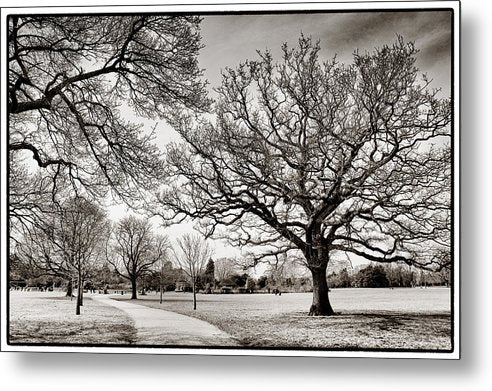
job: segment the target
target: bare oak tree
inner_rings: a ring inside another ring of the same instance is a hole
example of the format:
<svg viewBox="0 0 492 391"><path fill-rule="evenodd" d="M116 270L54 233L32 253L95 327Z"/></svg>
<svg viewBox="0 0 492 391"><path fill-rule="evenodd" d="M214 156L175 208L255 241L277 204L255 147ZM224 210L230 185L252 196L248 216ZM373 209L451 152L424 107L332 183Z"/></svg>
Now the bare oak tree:
<svg viewBox="0 0 492 391"><path fill-rule="evenodd" d="M129 216L121 220L117 223L106 248L106 257L108 262L114 267L117 274L131 282L132 292L131 299L137 299L137 283L139 278L153 271L155 264L164 259L169 248L169 242L166 236L158 235L153 233L151 224L145 219L140 219L133 216Z"/></svg>
<svg viewBox="0 0 492 391"><path fill-rule="evenodd" d="M177 240L179 251L175 255L175 262L185 273L189 278L192 285L193 297L193 309L196 310L196 286L199 278L205 270L206 265L213 253L213 252L207 241L197 234L185 234Z"/></svg>
<svg viewBox="0 0 492 391"><path fill-rule="evenodd" d="M217 90L216 120L212 122L183 112L172 123L186 143L170 145L167 151L167 186L159 193L160 215L166 222L177 222L189 217L198 219L205 234L224 238L239 246L257 246L252 256L253 264L286 252L300 252L313 277L313 300L309 315L330 315L334 313L329 301L326 271L331 258L338 253L345 253L384 263L400 262L428 269L450 267L451 181L450 127L452 117L450 100L439 98L439 90L431 90L425 75L420 79L415 63L417 51L412 43L405 43L400 36L394 44L382 46L371 53L354 53L354 62L350 66L319 59L320 45L302 36L296 48L283 47L282 61L275 64L269 52L259 53L259 60L244 62L235 69L225 69L222 84Z"/></svg>
<svg viewBox="0 0 492 391"><path fill-rule="evenodd" d="M44 274L56 276L76 281L78 288L76 304L76 315L80 315L80 308L83 304L83 291L84 283L91 277L102 260L104 244L109 233L109 224L103 211L96 205L82 198L71 198L62 203L60 208L50 214L50 219L45 219L43 225L36 224L26 231L22 239L15 248L16 255L23 260L25 264L29 264L38 269Z"/></svg>
<svg viewBox="0 0 492 391"><path fill-rule="evenodd" d="M176 107L185 107L200 111L207 109L209 103L205 97L205 84L199 80L203 72L198 68L197 56L201 47L199 31L200 18L191 16L141 14L120 16L91 15L87 16L45 16L15 15L8 18L8 81L9 149L11 161L30 156L44 177L51 180L50 190L55 198L60 186L59 181L62 177L69 181L75 190L94 198L106 195L109 189L126 202L141 200L142 190L154 187L162 169L159 150L153 145L153 132L147 132L136 122L136 115L164 121ZM13 214L14 220L22 219L24 214ZM28 198L25 204L32 204Z"/></svg>

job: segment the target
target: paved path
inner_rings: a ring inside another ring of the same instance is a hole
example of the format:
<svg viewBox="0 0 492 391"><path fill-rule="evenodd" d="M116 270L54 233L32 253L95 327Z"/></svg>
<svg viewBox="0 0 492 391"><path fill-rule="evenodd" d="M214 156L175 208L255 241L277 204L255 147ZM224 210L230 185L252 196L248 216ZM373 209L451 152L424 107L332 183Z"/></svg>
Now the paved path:
<svg viewBox="0 0 492 391"><path fill-rule="evenodd" d="M137 337L136 344L143 345L170 345L193 346L239 346L239 343L228 334L222 331L216 327L204 321L177 313L126 302L111 299L111 296L103 295L95 295L91 298L100 302L120 309L127 313L134 321L137 332Z"/></svg>

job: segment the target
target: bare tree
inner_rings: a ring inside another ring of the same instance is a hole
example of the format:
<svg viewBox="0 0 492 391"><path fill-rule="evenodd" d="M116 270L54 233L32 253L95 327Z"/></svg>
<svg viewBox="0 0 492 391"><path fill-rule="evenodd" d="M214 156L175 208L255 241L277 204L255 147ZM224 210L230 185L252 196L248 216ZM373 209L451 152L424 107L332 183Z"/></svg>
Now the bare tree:
<svg viewBox="0 0 492 391"><path fill-rule="evenodd" d="M131 282L132 290L132 294L131 299L137 299L137 283L139 278L151 272L157 262L164 259L169 248L169 242L167 237L162 235L157 235L153 233L151 224L145 219L140 219L133 216L129 216L124 218L117 223L113 233L112 233L110 242L108 242L106 256L109 263L113 265L117 274Z"/></svg>
<svg viewBox="0 0 492 391"><path fill-rule="evenodd" d="M214 273L216 279L220 282L224 281L234 273L237 269L237 260L232 258L223 257L216 260L214 266L215 266Z"/></svg>
<svg viewBox="0 0 492 391"><path fill-rule="evenodd" d="M153 145L153 133L124 118L122 112L131 112L152 119L166 119L177 106L205 110L209 103L205 97L205 83L200 81L202 72L198 67L197 56L201 47L199 31L200 17L192 16L143 14L122 16L91 15L87 16L41 16L19 15L8 17L8 87L9 149L11 162L30 156L44 178L49 179L53 200L61 187L59 182L63 177L78 193L82 192L93 198L105 196L109 189L126 202L142 200L142 190L154 188L162 170L159 150ZM11 214L15 221L27 217L16 210ZM31 186L27 186L24 191L31 195ZM25 208L33 204L27 198ZM17 185L12 182L12 190Z"/></svg>
<svg viewBox="0 0 492 391"><path fill-rule="evenodd" d="M26 231L23 239L16 248L16 254L25 262L39 269L45 274L57 276L76 281L78 289L76 304L76 315L80 315L80 308L83 304L83 292L84 282L93 275L102 257L104 244L109 231L109 225L104 212L96 205L82 198L72 198L62 203L61 207L51 214L51 219L42 225L36 225Z"/></svg>
<svg viewBox="0 0 492 391"><path fill-rule="evenodd" d="M163 293L166 289L166 286L176 282L175 274L173 268L172 262L167 258L167 251L162 258L154 265L154 269L152 272L153 281L156 282L159 288L160 298L159 302L162 304L163 298Z"/></svg>
<svg viewBox="0 0 492 391"><path fill-rule="evenodd" d="M335 60L320 62L319 57L320 45L303 36L293 50L284 45L282 61L275 64L270 53L260 53L260 60L243 62L237 69L225 69L221 86L217 89L218 99L215 122L182 113L172 122L186 143L170 145L167 152L168 185L158 196L161 209L158 213L166 222L176 222L189 217L199 219L204 234L226 239L239 246L259 246L263 251L253 257L254 263L288 252L300 253L313 277L313 301L309 313L313 315L330 315L334 313L329 301L326 270L331 258L338 252L361 256L371 261L389 263L398 261L428 269L449 267L451 263L450 240L451 216L451 162L450 143L451 105L449 99L440 99L438 90L429 91L429 81L423 76L421 82L415 63L417 51L412 43L406 43L400 38L391 46L386 45L370 53L354 53L353 65L340 65Z"/></svg>
<svg viewBox="0 0 492 391"><path fill-rule="evenodd" d="M298 258L290 256L286 253L281 254L276 254L272 257L273 259L268 265L265 274L269 276L269 280L274 282L279 285L283 283L287 278L295 276L300 274L298 268L304 268L304 266L300 263Z"/></svg>
<svg viewBox="0 0 492 391"><path fill-rule="evenodd" d="M193 309L196 310L196 287L198 279L205 269L207 263L213 253L211 248L208 243L199 234L185 234L180 238L177 241L179 252L174 254L176 263L187 275L192 285L193 295Z"/></svg>

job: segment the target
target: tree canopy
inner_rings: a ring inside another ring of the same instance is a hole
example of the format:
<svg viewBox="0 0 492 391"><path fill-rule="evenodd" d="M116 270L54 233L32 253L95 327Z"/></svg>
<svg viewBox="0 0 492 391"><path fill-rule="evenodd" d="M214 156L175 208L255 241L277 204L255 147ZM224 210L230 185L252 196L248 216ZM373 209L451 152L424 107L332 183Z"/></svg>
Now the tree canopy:
<svg viewBox="0 0 492 391"><path fill-rule="evenodd" d="M92 277L100 264L105 242L109 234L109 223L104 212L99 206L80 197L74 197L66 200L56 210L52 210L48 219L44 220L42 225L37 224L29 229L12 250L14 255L32 270L36 270L39 274L55 276L77 281L78 289L76 315L80 314L80 307L82 300L84 282Z"/></svg>
<svg viewBox="0 0 492 391"><path fill-rule="evenodd" d="M235 69L225 69L219 89L215 121L182 113L171 122L186 142L169 146L166 155L168 186L159 194L160 216L166 221L172 222L191 217L200 220L205 234L226 238L237 245L261 246L265 251L254 256L254 261L290 251L301 252L314 280L312 314L332 314L326 283L326 267L334 252L344 252L382 263L401 262L429 269L448 267L451 261L450 252L451 213L450 209L451 167L450 140L451 100L439 98L439 90L431 90L424 75L421 79L415 64L417 51L413 43L406 43L400 36L394 44L381 46L370 53L354 53L353 65L342 65L335 60L323 61L319 60L320 44L302 36L294 49L284 45L282 60L276 64L270 52L259 53L259 60L244 61Z"/></svg>
<svg viewBox="0 0 492 391"><path fill-rule="evenodd" d="M200 80L202 73L198 66L197 56L201 47L199 30L200 18L196 16L143 15L112 16L98 15L78 16L32 16L26 15L10 16L8 22L8 96L10 169L12 177L19 176L14 171L23 169L23 165L12 163L28 157L40 168L41 176L50 180L49 188L43 183L42 192L50 191L52 200L56 198L62 178L78 193L95 197L104 197L109 189L118 197L128 202L140 200L142 191L155 187L162 170L159 150L153 145L153 132L145 129L135 120L137 116L164 121L176 107L184 107L199 111L207 110L209 103L205 96L205 82ZM38 194L28 187L21 198L11 195L13 203L24 205L38 201ZM37 216L16 213L10 216L15 219Z"/></svg>
<svg viewBox="0 0 492 391"><path fill-rule="evenodd" d="M187 276L192 286L193 292L193 309L196 310L196 296L197 284L206 269L208 261L212 258L213 251L209 244L201 235L186 233L177 239L177 251L174 252L174 260L176 264Z"/></svg>
<svg viewBox="0 0 492 391"><path fill-rule="evenodd" d="M116 273L120 276L130 281L132 286L132 299L137 299L137 285L138 279L153 272L157 263L166 259L166 253L170 248L170 244L167 236L155 234L152 229L152 225L146 219L138 218L131 215L120 220L115 226L112 233L111 238L106 248L106 260L113 266Z"/></svg>

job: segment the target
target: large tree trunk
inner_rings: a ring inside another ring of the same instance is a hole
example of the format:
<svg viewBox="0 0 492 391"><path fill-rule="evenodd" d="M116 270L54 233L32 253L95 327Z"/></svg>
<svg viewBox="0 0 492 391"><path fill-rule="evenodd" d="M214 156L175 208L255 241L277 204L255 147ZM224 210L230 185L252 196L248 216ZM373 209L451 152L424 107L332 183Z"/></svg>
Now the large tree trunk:
<svg viewBox="0 0 492 391"><path fill-rule="evenodd" d="M326 275L326 266L321 268L313 268L311 269L313 280L313 302L309 312L309 316L328 316L336 314L333 310L329 301L328 292L328 287Z"/></svg>
<svg viewBox="0 0 492 391"><path fill-rule="evenodd" d="M136 278L135 278L131 280L132 290L132 294L131 299L137 299L137 283Z"/></svg>

